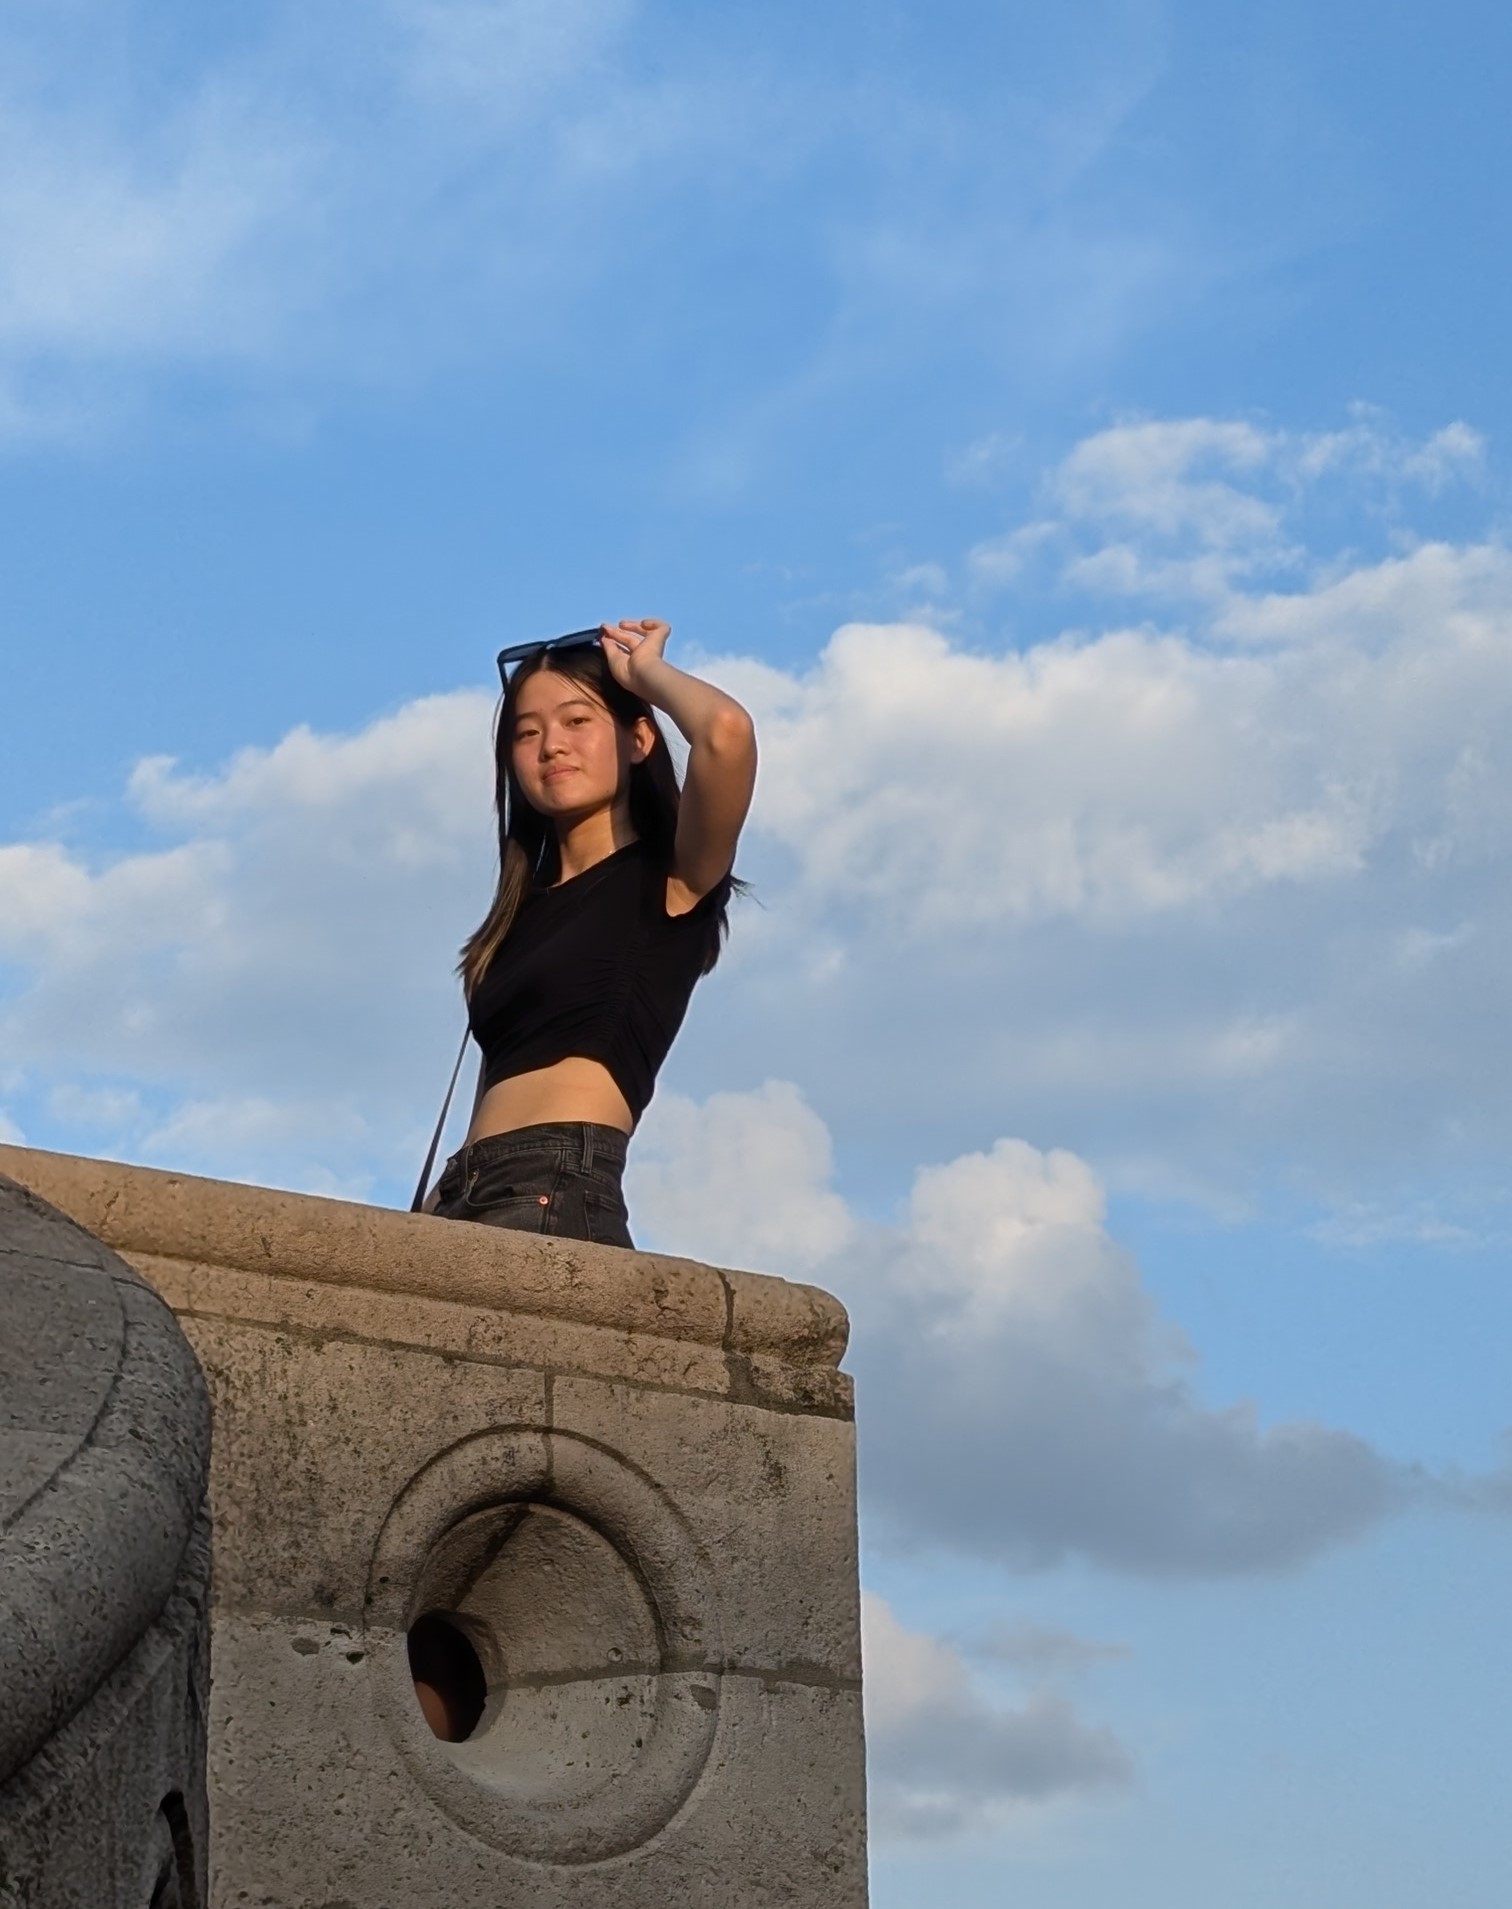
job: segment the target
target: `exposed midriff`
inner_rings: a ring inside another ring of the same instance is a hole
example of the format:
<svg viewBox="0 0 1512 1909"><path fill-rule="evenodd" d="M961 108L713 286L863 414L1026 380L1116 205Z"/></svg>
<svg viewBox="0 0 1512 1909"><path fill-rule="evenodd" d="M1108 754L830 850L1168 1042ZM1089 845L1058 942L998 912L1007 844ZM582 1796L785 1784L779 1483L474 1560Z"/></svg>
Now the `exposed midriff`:
<svg viewBox="0 0 1512 1909"><path fill-rule="evenodd" d="M578 1121L611 1126L630 1135L635 1124L628 1104L603 1062L575 1055L537 1070L504 1079L487 1090L476 1110L466 1139L469 1143L486 1136L544 1122Z"/></svg>
<svg viewBox="0 0 1512 1909"><path fill-rule="evenodd" d="M515 922L471 996L469 1010L472 1031L483 1053L482 1092L471 1127L471 1139L543 1122L582 1121L632 1132L653 1091L655 1076L683 1017L691 992L718 937L718 911L729 889L728 878L687 909L669 915L669 875L641 842L631 842L563 883L526 892Z"/></svg>

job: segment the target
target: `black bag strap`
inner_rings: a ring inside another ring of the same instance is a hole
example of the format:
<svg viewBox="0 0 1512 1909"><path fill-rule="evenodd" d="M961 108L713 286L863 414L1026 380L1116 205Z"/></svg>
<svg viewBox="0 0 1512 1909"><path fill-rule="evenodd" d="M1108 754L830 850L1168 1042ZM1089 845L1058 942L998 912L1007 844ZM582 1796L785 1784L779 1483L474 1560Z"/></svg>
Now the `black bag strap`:
<svg viewBox="0 0 1512 1909"><path fill-rule="evenodd" d="M417 1213L422 1209L435 1159L471 1034L470 1028L465 1028L440 1114L428 1150L410 1210Z"/></svg>

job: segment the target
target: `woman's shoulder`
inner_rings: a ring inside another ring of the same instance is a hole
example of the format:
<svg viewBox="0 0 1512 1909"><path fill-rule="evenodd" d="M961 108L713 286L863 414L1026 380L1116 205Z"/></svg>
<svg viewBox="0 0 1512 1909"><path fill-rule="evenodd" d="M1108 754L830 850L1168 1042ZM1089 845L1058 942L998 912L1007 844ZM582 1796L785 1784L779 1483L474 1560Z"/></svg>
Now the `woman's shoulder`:
<svg viewBox="0 0 1512 1909"><path fill-rule="evenodd" d="M651 926L678 933L698 924L708 924L730 898L732 876L728 873L710 889L699 893L677 875L672 857L642 838L619 848L567 882L534 890L547 915L576 914L572 902L579 899L592 915L633 909Z"/></svg>

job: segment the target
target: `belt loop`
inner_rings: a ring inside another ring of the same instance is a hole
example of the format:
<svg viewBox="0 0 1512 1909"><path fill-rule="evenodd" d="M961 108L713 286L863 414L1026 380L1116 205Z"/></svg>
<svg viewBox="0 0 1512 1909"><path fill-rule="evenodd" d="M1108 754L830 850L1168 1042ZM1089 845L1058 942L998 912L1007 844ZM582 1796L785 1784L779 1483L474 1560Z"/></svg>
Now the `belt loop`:
<svg viewBox="0 0 1512 1909"><path fill-rule="evenodd" d="M591 1173L593 1165L593 1131L591 1123L583 1123L582 1132L582 1155L581 1170L585 1175Z"/></svg>

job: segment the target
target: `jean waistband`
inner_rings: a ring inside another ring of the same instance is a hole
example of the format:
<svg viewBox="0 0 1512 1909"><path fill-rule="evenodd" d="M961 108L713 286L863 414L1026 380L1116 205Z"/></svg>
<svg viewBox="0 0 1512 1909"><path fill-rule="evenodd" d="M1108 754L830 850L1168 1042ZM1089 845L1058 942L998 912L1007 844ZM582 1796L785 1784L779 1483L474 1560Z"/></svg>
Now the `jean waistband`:
<svg viewBox="0 0 1512 1909"><path fill-rule="evenodd" d="M566 1169L589 1173L596 1169L616 1178L624 1169L629 1136L611 1125L582 1122L537 1123L480 1138L458 1150L446 1164L456 1166L465 1174L499 1161L519 1156L544 1154L554 1157Z"/></svg>

